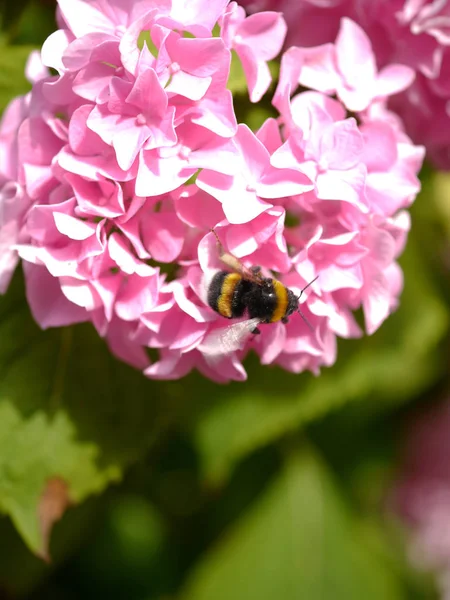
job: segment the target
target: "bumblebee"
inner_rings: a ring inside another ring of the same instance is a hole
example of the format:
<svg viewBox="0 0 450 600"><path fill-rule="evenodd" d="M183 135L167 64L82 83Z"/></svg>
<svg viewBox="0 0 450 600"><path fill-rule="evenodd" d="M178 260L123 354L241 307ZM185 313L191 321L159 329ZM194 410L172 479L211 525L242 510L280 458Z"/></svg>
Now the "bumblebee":
<svg viewBox="0 0 450 600"><path fill-rule="evenodd" d="M218 271L211 280L208 291L208 305L222 316L229 319L240 318L246 313L250 319L257 319L261 323L271 323L281 321L286 324L290 315L298 309L298 297L289 289L276 279L261 276L257 267L250 271L249 277L237 272ZM256 326L252 332L259 335L260 331Z"/></svg>
<svg viewBox="0 0 450 600"><path fill-rule="evenodd" d="M261 334L258 325L272 323L280 321L286 324L293 312L299 312L306 324L312 329L308 321L299 308L299 302L303 293L318 277L309 282L297 295L278 280L274 278L262 276L261 267L247 268L233 255L225 251L215 231L211 231L216 237L220 260L230 268L231 272L223 270L216 271L207 283L206 296L207 304L220 315L228 319L237 319L246 315L248 319L229 326L222 330L215 331L209 335L202 349L209 354L226 354L238 349L244 337L250 333Z"/></svg>

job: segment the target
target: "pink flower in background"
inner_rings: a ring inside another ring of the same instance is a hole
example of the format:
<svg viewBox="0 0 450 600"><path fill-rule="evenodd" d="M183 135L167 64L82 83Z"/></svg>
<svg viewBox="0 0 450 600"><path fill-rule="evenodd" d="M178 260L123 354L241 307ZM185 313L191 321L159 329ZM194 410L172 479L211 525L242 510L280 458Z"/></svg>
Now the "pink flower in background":
<svg viewBox="0 0 450 600"><path fill-rule="evenodd" d="M408 547L411 560L417 568L436 573L442 600L450 599L450 469L449 452L450 420L450 404L447 400L416 419L409 431L401 468L393 487L390 498L391 509L400 517L408 529Z"/></svg>
<svg viewBox="0 0 450 600"><path fill-rule="evenodd" d="M90 320L115 354L153 378L176 379L194 369L219 382L246 379L242 361L252 348L264 364L276 363L295 373L308 369L315 373L336 361L336 338L362 335L351 311L363 306L368 334L374 332L397 306L403 277L396 261L403 249L409 227L408 209L420 188L417 178L424 152L405 135L401 121L387 109L387 98L408 86L414 73L410 67L378 64L367 36L356 23L344 18L337 41L315 52L296 47L285 53L274 103L280 117L266 120L256 134L237 120L228 82L232 49L245 70L251 102L259 100L270 84L268 65L283 45L286 23L277 11L246 16L242 7L224 0L185 2L178 0L122 2L59 0L59 29L44 43L41 62L34 53L27 70L35 85L26 97L12 101L0 128L1 181L0 200L0 291L5 291L20 255L23 261L28 302L35 319L44 328ZM301 298L301 309L312 328L295 312L286 323L261 324L261 334L243 341L241 349L212 362L205 351L205 340L231 323L208 307L202 282L204 273L221 267L213 227L225 248L249 267L259 265L266 276L272 273L297 294L314 278L319 277ZM156 350L160 359L150 362L145 348ZM295 93L299 83L315 89ZM55 69L58 75L47 74L45 66Z"/></svg>
<svg viewBox="0 0 450 600"><path fill-rule="evenodd" d="M377 67L384 75L376 93L381 93L386 84L390 87L402 83L398 73L400 64L415 71L415 82L400 94L391 98L390 105L403 120L406 132L416 143L425 144L430 159L438 169L450 169L450 4L445 0L300 0L293 2L286 0L242 0L241 4L251 13L267 10L281 11L288 26L285 47L293 45L300 46L308 59L309 67L302 75L304 85L310 86L315 70L317 74L316 81L325 87L330 84L330 77L338 66L342 78L340 82L345 84L346 74L360 79L361 73L370 78L370 70L354 68L350 72L345 65L346 57L352 57L350 50L351 38L345 38L346 49L343 62L339 60L332 65L332 45L342 27L342 18L350 19L360 26L371 43ZM328 65L321 64L322 73L317 72L316 58L321 62L323 54L328 54ZM360 88L365 95L376 88L369 85ZM344 45L337 40L336 51ZM407 82L407 70L402 79Z"/></svg>
<svg viewBox="0 0 450 600"><path fill-rule="evenodd" d="M376 61L369 39L362 29L358 25L348 18L343 18L335 44L327 44L318 47L301 49L299 58L303 63L299 79L299 83L306 87L322 91L330 95L335 94L350 111L360 112L368 108L375 100L387 98L409 87L414 79L414 71L410 68L403 65L389 65L377 72Z"/></svg>

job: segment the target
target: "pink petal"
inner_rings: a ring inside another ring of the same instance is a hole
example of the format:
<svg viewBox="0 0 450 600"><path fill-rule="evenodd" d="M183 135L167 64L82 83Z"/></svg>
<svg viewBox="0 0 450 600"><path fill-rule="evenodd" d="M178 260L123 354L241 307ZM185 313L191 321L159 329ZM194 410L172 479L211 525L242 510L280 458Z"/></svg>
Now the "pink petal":
<svg viewBox="0 0 450 600"><path fill-rule="evenodd" d="M208 323L198 323L187 317L182 320L181 325L176 331L172 341L169 347L172 350L180 349L184 352L193 350L200 343L208 329Z"/></svg>
<svg viewBox="0 0 450 600"><path fill-rule="evenodd" d="M259 141L262 142L265 147L269 152L271 154L281 147L283 142L281 136L279 126L277 120L273 118L267 118L256 133L256 136Z"/></svg>
<svg viewBox="0 0 450 600"><path fill-rule="evenodd" d="M82 214L103 217L113 217L121 215L125 212L123 201L123 192L120 184L111 181L106 179L97 181L90 181L76 175L71 174L67 174L66 179L71 185L78 202L78 212Z"/></svg>
<svg viewBox="0 0 450 600"><path fill-rule="evenodd" d="M190 370L196 366L196 360L194 354L182 354L180 350L172 350L168 351L165 351L159 361L153 364L144 371L144 374L148 377L155 379L178 379L186 375Z"/></svg>
<svg viewBox="0 0 450 600"><path fill-rule="evenodd" d="M338 67L347 85L353 88L357 88L365 83L371 83L375 80L376 74L376 68L375 59L370 40L362 28L349 18L344 17L341 21L341 25L338 36L336 40L336 57Z"/></svg>
<svg viewBox="0 0 450 600"><path fill-rule="evenodd" d="M167 110L168 102L167 94L161 85L158 76L153 69L149 68L139 75L126 99L126 102L135 106L144 112L145 115L148 115L155 119L161 119Z"/></svg>
<svg viewBox="0 0 450 600"><path fill-rule="evenodd" d="M259 196L263 198L270 199L282 198L294 195L301 194L314 189L314 185L308 177L300 171L291 169L271 169L261 180L256 186L256 191Z"/></svg>
<svg viewBox="0 0 450 600"><path fill-rule="evenodd" d="M42 61L41 54L39 51L35 50L30 53L30 54L27 60L25 68L25 73L28 81L33 84L44 78L48 77L50 74L49 70L45 67Z"/></svg>
<svg viewBox="0 0 450 600"><path fill-rule="evenodd" d="M239 124L236 139L240 148L242 157L245 161L246 169L249 182L256 182L258 180L270 163L270 156L268 151L261 141L256 136L245 124Z"/></svg>
<svg viewBox="0 0 450 600"><path fill-rule="evenodd" d="M304 86L328 94L333 93L337 88L339 81L339 76L336 63L335 48L333 44L325 44L312 48L305 48L299 49L298 55L301 59L303 64L298 79L299 83Z"/></svg>
<svg viewBox="0 0 450 600"><path fill-rule="evenodd" d="M362 159L370 171L377 171L381 172L390 170L397 160L398 155L396 138L392 127L388 124L381 121L367 122L360 128L363 136L364 144L364 151Z"/></svg>
<svg viewBox="0 0 450 600"><path fill-rule="evenodd" d="M230 137L235 134L237 127L236 117L234 111L232 93L228 90L224 90L223 93L216 95L212 98L204 97L192 111L192 122L206 128L220 136L225 137Z"/></svg>
<svg viewBox="0 0 450 600"><path fill-rule="evenodd" d="M76 94L81 97L92 102L96 102L99 96L109 84L112 77L116 74L116 70L113 65L115 63L109 64L104 62L100 63L89 63L84 69L78 72L73 82L73 89Z"/></svg>
<svg viewBox="0 0 450 600"><path fill-rule="evenodd" d="M361 112L367 109L375 96L376 96L376 80L368 82L360 82L357 88L350 88L343 85L338 85L337 95L341 101L349 111L356 112Z"/></svg>
<svg viewBox="0 0 450 600"><path fill-rule="evenodd" d="M142 277L138 275L134 275L129 277L120 290L117 298L115 302L115 312L118 317L126 321L134 321L140 318L142 314L146 313L153 309L158 300L159 284L158 276Z"/></svg>
<svg viewBox="0 0 450 600"><path fill-rule="evenodd" d="M54 212L53 215L57 229L62 234L74 240L84 240L95 234L96 226L94 223L85 222L68 214L58 212Z"/></svg>
<svg viewBox="0 0 450 600"><path fill-rule="evenodd" d="M118 166L113 148L107 149L100 155L79 157L75 154L66 146L58 153L56 161L59 166L64 170L74 174L80 175L90 181L94 181L100 178L107 178L117 181L126 181L134 177L135 173L132 170L128 171L124 171Z"/></svg>
<svg viewBox="0 0 450 600"><path fill-rule="evenodd" d="M369 203L375 212L385 215L390 216L400 209L410 205L420 189L420 183L415 175L400 172L386 173L381 172L379 173L369 173L367 177L367 183L366 192Z"/></svg>
<svg viewBox="0 0 450 600"><path fill-rule="evenodd" d="M153 0L150 9L148 3L144 1L143 4L146 10L135 19L131 23L121 38L119 48L122 64L127 71L135 76L139 64L141 52L139 49L138 41L142 31L149 31L153 26L158 13L167 14L170 10L171 0Z"/></svg>
<svg viewBox="0 0 450 600"><path fill-rule="evenodd" d="M115 125L113 143L116 154L118 164L122 169L126 170L130 169L144 144L151 135L150 129L146 126L137 126L132 119L127 119Z"/></svg>
<svg viewBox="0 0 450 600"><path fill-rule="evenodd" d="M88 320L88 314L85 309L72 303L62 294L58 279L52 276L45 267L33 265L24 261L23 266L25 277L27 300L31 310L33 317L42 329L46 329L52 327L59 327L84 322Z"/></svg>
<svg viewBox="0 0 450 600"><path fill-rule="evenodd" d="M133 329L131 324L122 321L115 317L109 325L107 333L107 343L112 353L121 360L140 370L144 369L148 366L149 361L144 348L136 343L132 338Z"/></svg>
<svg viewBox="0 0 450 600"><path fill-rule="evenodd" d="M19 260L18 251L12 247L17 242L18 232L17 225L13 220L5 225L1 225L0 230L0 294L5 294L13 275Z"/></svg>
<svg viewBox="0 0 450 600"><path fill-rule="evenodd" d="M68 48L64 51L63 60L64 70L70 73L74 73L88 65L90 61L96 60L103 61L108 61L111 48L117 48L117 38L112 34L93 31L80 38L75 39L69 44Z"/></svg>
<svg viewBox="0 0 450 600"><path fill-rule="evenodd" d="M175 201L175 209L179 219L191 227L195 227L204 230L209 230L224 218L224 214L221 204L214 198L202 190L198 189L195 185L186 187L177 194Z"/></svg>
<svg viewBox="0 0 450 600"><path fill-rule="evenodd" d="M300 74L303 67L303 56L302 49L294 47L290 47L282 56L278 84L272 102L281 114L289 114L289 100L291 95L298 86Z"/></svg>
<svg viewBox="0 0 450 600"><path fill-rule="evenodd" d="M360 266L359 264L354 267L344 269L336 265L332 264L320 271L320 283L321 289L325 292L333 292L344 288L357 289L361 289L364 283L363 277Z"/></svg>
<svg viewBox="0 0 450 600"><path fill-rule="evenodd" d="M92 104L86 104L76 109L73 113L69 125L68 137L71 150L80 155L87 154L96 154L104 151L105 145L97 133L94 132L95 127L91 130L90 125L97 120L101 121L103 116L97 107L92 108ZM106 143L110 143L112 138L109 134ZM117 118L112 122L115 124Z"/></svg>
<svg viewBox="0 0 450 600"><path fill-rule="evenodd" d="M102 306L101 300L99 296L88 282L82 280L78 280L72 277L61 277L60 280L61 289L65 297L72 303L89 311L91 311Z"/></svg>
<svg viewBox="0 0 450 600"><path fill-rule="evenodd" d="M258 351L261 360L261 364L265 365L273 363L284 348L284 344L286 337L286 327L280 322L278 322L265 329L259 344Z"/></svg>
<svg viewBox="0 0 450 600"><path fill-rule="evenodd" d="M266 11L251 15L244 20L238 28L239 43L244 43L252 48L259 61L269 61L276 57L280 52L283 45L287 29L285 21L281 13Z"/></svg>
<svg viewBox="0 0 450 600"><path fill-rule="evenodd" d="M61 74L64 70L64 66L62 60L63 55L73 38L69 31L60 29L51 34L45 41L41 50L41 56L42 64L48 67L53 68Z"/></svg>
<svg viewBox="0 0 450 600"><path fill-rule="evenodd" d="M113 318L116 298L123 283L123 278L120 273L111 273L100 276L102 277L92 279L90 283L93 289L98 295L103 305L103 310L107 321L110 322Z"/></svg>
<svg viewBox="0 0 450 600"><path fill-rule="evenodd" d="M413 69L404 65L388 65L379 71L376 83L376 89L377 97L384 98L404 90L411 85L415 78L415 73Z"/></svg>
<svg viewBox="0 0 450 600"><path fill-rule="evenodd" d="M55 183L54 177L51 169L47 166L24 164L22 165L26 191L31 199L36 199L42 196L49 194Z"/></svg>
<svg viewBox="0 0 450 600"><path fill-rule="evenodd" d="M223 42L220 38L179 38L174 45L168 40L167 44L174 47L169 50L173 60L177 61L180 65L183 71L199 78L209 78L225 67L229 68L230 54Z"/></svg>
<svg viewBox="0 0 450 600"><path fill-rule="evenodd" d="M174 297L177 304L183 312L199 323L214 321L216 320L217 316L205 303L196 303L193 299L188 296L188 291L181 282L174 281L171 285Z"/></svg>
<svg viewBox="0 0 450 600"><path fill-rule="evenodd" d="M343 170L354 167L361 159L364 145L362 136L358 128L354 118L350 118L334 124L325 131L320 142L321 152L319 163L327 168Z"/></svg>
<svg viewBox="0 0 450 600"><path fill-rule="evenodd" d="M394 240L390 233L381 229L377 229L373 228L370 234L369 240L366 242L370 253L371 260L377 263L377 264L380 269L388 267L394 261L396 249Z"/></svg>
<svg viewBox="0 0 450 600"><path fill-rule="evenodd" d="M191 0L187 4L185 0L172 0L172 7L170 15L176 21L183 24L187 29L193 33L198 32L198 37L204 37L204 31L211 32L218 19L223 13L229 1L230 0L216 0L212 2L209 0Z"/></svg>
<svg viewBox="0 0 450 600"><path fill-rule="evenodd" d="M178 218L176 214L170 212L151 213L141 224L141 229L144 246L149 252L153 259L159 262L170 263L176 260L180 253L183 245L186 230L185 226Z"/></svg>
<svg viewBox="0 0 450 600"><path fill-rule="evenodd" d="M364 311L366 330L369 335L374 333L388 316L390 311L390 296L386 279L381 272L375 272L371 273L367 273L366 276L368 283L362 302Z"/></svg>
<svg viewBox="0 0 450 600"><path fill-rule="evenodd" d="M168 93L179 94L195 102L201 100L205 95L211 83L212 79L211 77L205 77L201 78L182 71L179 71L172 76L169 83L166 88Z"/></svg>
<svg viewBox="0 0 450 600"><path fill-rule="evenodd" d="M136 181L135 193L139 196L154 196L166 193L174 190L189 179L196 171L197 169L189 167L180 157L176 156L169 158L161 158L156 150L150 150L141 152L139 159L139 166Z"/></svg>
<svg viewBox="0 0 450 600"><path fill-rule="evenodd" d="M210 365L205 361L200 363L198 366L199 371L207 377L219 383L227 383L230 381L243 381L247 380L247 374L235 352L232 355L223 357L218 365Z"/></svg>
<svg viewBox="0 0 450 600"><path fill-rule="evenodd" d="M224 213L229 222L237 224L249 222L263 212L272 205L264 202L260 200L252 189L246 189L245 184L245 180L234 178L211 171L204 170L200 174L196 181L198 187L209 193L220 201L222 205Z"/></svg>
<svg viewBox="0 0 450 600"><path fill-rule="evenodd" d="M183 148L184 154L184 159L186 167L194 167L200 169L209 169L226 174L233 174L237 172L242 162L240 155L233 140L225 139L215 136L209 136L209 140L205 139L205 143L201 145L201 131L196 135L198 147L191 151L185 147Z"/></svg>
<svg viewBox="0 0 450 600"><path fill-rule="evenodd" d="M329 170L327 173L318 175L316 183L318 198L332 200L342 200L355 205L364 213L368 213L368 208L364 196L364 187L366 175L366 170L364 165L359 165L356 167L346 171L333 171Z"/></svg>
<svg viewBox="0 0 450 600"><path fill-rule="evenodd" d="M295 123L301 130L305 138L321 137L319 131L333 124L337 121L343 121L346 117L346 112L341 103L321 93L307 91L294 96L291 101L291 105L292 117Z"/></svg>
<svg viewBox="0 0 450 600"><path fill-rule="evenodd" d="M108 13L103 8L100 3L87 2L83 0L58 0L59 8L65 21L73 33L78 37L85 35L91 32L98 32L111 33L114 29L115 23L108 17Z"/></svg>
<svg viewBox="0 0 450 600"><path fill-rule="evenodd" d="M153 277L157 272L157 270L138 259L134 256L127 240L121 235L115 232L108 237L108 248L111 259L117 264L121 271L129 275L136 274L142 277Z"/></svg>
<svg viewBox="0 0 450 600"><path fill-rule="evenodd" d="M269 68L265 62L258 61L256 56L252 48L242 45L236 46L236 51L241 61L244 72L246 77L249 94L251 102L258 102L266 92L270 85L272 79Z"/></svg>

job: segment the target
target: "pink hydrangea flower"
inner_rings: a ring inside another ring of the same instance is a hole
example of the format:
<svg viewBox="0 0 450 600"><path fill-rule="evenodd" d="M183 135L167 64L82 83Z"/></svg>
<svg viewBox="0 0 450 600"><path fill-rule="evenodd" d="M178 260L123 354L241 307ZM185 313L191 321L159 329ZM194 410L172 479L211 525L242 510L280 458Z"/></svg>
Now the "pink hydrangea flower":
<svg viewBox="0 0 450 600"><path fill-rule="evenodd" d="M448 440L450 433L450 405L448 400L420 416L412 425L408 433L408 438L401 469L390 495L390 506L408 528L408 547L411 560L417 568L435 573L443 600L450 598L450 469Z"/></svg>
<svg viewBox="0 0 450 600"><path fill-rule="evenodd" d="M313 65L304 49L296 48L285 53L273 105L279 110L279 119L267 119L257 133L237 122L228 81L232 49L243 63L251 101L258 101L270 85L267 64L282 47L285 31L284 19L275 11L246 17L242 8L225 0L143 0L137 1L59 0L59 29L44 44L40 58L34 53L26 70L35 85L26 97L14 100L6 111L0 129L0 291L4 293L20 256L24 268L27 297L33 316L42 328L91 321L115 355L154 378L176 379L195 369L218 382L246 379L242 361L252 348L264 364L278 364L294 373L308 369L315 373L336 360L336 337L357 337L362 334L351 311L363 306L368 334L374 332L397 306L403 278L396 261L405 244L409 223L407 210L419 189L418 175L424 152L405 135L402 124L387 108L385 99L407 85L412 71L404 67L388 67L376 72L374 55L368 39L356 24L345 19L337 42L318 54ZM216 361L207 353L207 341L230 325L205 303L204 274L222 267L212 227L224 247L248 267L259 265L267 276L272 273L297 294L318 275L301 299L301 311L311 327L295 312L287 323L261 324L261 335L244 338L237 349ZM296 86L308 80L314 90L296 93ZM160 358L150 362L146 349L156 350Z"/></svg>

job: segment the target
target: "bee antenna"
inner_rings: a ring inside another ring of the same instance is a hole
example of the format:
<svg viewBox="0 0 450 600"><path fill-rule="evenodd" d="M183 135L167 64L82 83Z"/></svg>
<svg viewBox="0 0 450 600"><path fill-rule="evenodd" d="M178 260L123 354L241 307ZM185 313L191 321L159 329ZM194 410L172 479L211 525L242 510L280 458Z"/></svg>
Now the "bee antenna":
<svg viewBox="0 0 450 600"><path fill-rule="evenodd" d="M312 332L314 332L314 330L311 324L305 315L304 315L299 306L298 305L297 310L297 311L301 316L304 321ZM314 279L309 282L300 292L297 298L298 302L299 301L304 291L310 286L318 279L319 275L317 275Z"/></svg>
<svg viewBox="0 0 450 600"><path fill-rule="evenodd" d="M301 316L304 321L311 331L314 332L314 330L311 324L307 318L300 309L299 307L297 310L298 312Z"/></svg>
<svg viewBox="0 0 450 600"><path fill-rule="evenodd" d="M297 298L299 301L304 291L309 287L318 279L319 275L317 275L314 279L309 282L300 292Z"/></svg>

